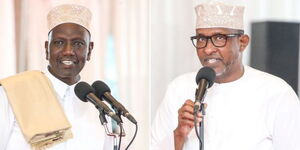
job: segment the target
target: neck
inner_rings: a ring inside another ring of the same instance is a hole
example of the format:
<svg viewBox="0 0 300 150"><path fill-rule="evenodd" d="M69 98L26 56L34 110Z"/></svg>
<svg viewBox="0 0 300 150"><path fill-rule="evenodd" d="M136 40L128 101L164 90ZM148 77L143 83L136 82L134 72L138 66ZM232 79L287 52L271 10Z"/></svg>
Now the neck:
<svg viewBox="0 0 300 150"><path fill-rule="evenodd" d="M57 78L60 80L69 85L71 85L75 84L80 80L80 76L78 75L75 77L71 78L67 77L63 78Z"/></svg>
<svg viewBox="0 0 300 150"><path fill-rule="evenodd" d="M229 70L227 71L232 73L230 74L226 74L226 73L219 76L216 76L215 82L218 83L226 83L235 81L239 79L243 76L244 72L244 66L242 65L240 65L237 69L233 70Z"/></svg>
<svg viewBox="0 0 300 150"><path fill-rule="evenodd" d="M55 77L68 85L72 85L76 83L80 80L80 75L79 74L73 77L61 77L59 76L55 73L48 67L48 71Z"/></svg>

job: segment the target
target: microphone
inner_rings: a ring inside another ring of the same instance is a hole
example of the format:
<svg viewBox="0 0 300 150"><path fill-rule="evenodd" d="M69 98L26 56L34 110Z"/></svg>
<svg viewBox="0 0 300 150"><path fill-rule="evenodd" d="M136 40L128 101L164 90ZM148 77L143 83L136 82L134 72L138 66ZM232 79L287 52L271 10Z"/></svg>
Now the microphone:
<svg viewBox="0 0 300 150"><path fill-rule="evenodd" d="M131 121L132 123L137 124L137 122L131 114L126 110L124 106L115 99L111 94L110 88L102 81L95 81L92 85L92 86L95 90L96 91L96 95L100 98L102 98L110 104L113 108L117 109L121 114L122 115Z"/></svg>
<svg viewBox="0 0 300 150"><path fill-rule="evenodd" d="M216 75L215 71L212 68L208 67L202 67L198 72L196 78L196 82L198 86L197 90L196 88L195 100L194 113L198 113L201 103L204 99L205 94L207 89L211 87L213 85Z"/></svg>
<svg viewBox="0 0 300 150"><path fill-rule="evenodd" d="M97 107L95 108L101 109L103 110L105 114L106 114L116 121L118 125L120 122L121 124L121 119L103 102L94 94L95 92L95 91L88 83L84 82L80 82L75 86L74 90L77 97L84 102L86 102L88 101L92 103Z"/></svg>

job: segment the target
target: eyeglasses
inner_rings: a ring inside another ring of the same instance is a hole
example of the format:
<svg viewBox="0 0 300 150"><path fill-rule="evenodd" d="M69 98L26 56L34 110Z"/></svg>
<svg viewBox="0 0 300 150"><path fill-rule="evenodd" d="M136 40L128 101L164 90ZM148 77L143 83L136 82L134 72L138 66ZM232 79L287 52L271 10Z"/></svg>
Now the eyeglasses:
<svg viewBox="0 0 300 150"><path fill-rule="evenodd" d="M197 49L204 48L207 46L208 40L209 39L211 40L212 44L216 47L224 47L226 45L228 37L229 38L240 36L243 34L239 33L236 33L234 34L218 34L210 36L206 36L202 35L193 36L192 35L191 40L193 44Z"/></svg>

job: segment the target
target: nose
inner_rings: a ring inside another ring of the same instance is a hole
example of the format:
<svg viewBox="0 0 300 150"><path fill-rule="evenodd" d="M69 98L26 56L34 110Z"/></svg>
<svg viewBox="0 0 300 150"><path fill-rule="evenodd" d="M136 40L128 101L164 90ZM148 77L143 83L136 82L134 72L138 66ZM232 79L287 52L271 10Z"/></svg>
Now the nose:
<svg viewBox="0 0 300 150"><path fill-rule="evenodd" d="M71 42L67 42L67 43L64 48L63 55L69 56L68 55L72 56L75 55Z"/></svg>
<svg viewBox="0 0 300 150"><path fill-rule="evenodd" d="M203 48L204 53L207 55L211 55L211 54L216 52L217 51L217 47L214 46L211 40L212 39L208 39L206 47Z"/></svg>

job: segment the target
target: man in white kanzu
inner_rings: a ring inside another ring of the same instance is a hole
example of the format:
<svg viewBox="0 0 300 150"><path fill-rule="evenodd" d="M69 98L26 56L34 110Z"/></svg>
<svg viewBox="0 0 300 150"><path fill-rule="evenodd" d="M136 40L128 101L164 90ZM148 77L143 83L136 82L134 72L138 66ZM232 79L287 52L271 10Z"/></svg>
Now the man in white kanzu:
<svg viewBox="0 0 300 150"><path fill-rule="evenodd" d="M84 103L75 96L74 89L75 85L80 81L80 73L86 62L90 60L91 54L93 47L93 42L91 42L90 27L91 17L91 13L89 9L80 5L70 4L65 4L53 8L48 14L48 22L49 28L48 39L45 43L46 54L46 58L49 63L48 68L45 74L50 81L65 115L67 119L71 124L72 138L52 146L46 149L53 150L89 150L112 149L112 142L111 138L106 136L103 126L100 123L98 116L98 112L92 104ZM32 149L31 145L25 140L19 123L16 118L8 99L7 94L2 86L0 86L0 131L1 135L0 140L0 150L28 150ZM57 120L49 120L49 124L51 124ZM39 128L33 126L29 129ZM33 102L27 105L35 105Z"/></svg>
<svg viewBox="0 0 300 150"><path fill-rule="evenodd" d="M300 105L298 97L290 86L283 80L277 77L242 64L242 54L249 42L249 36L244 34L243 19L244 7L216 1L212 1L202 3L196 7L196 14L197 18L196 29L196 36L191 37L196 48L199 59L203 66L210 67L216 72L216 77L214 85L208 89L207 94L204 101L207 105L206 110L204 132L204 150L300 150ZM199 149L199 141L195 133L193 113L195 90L197 86L195 82L196 72L184 74L178 77L170 83L164 98L158 109L152 126L151 141L152 150L195 150ZM199 121L201 121L201 114L199 114Z"/></svg>

